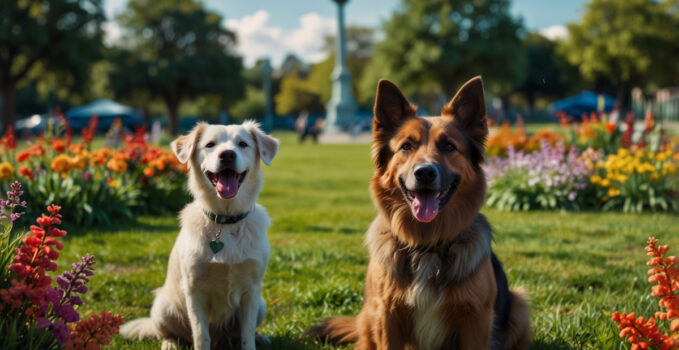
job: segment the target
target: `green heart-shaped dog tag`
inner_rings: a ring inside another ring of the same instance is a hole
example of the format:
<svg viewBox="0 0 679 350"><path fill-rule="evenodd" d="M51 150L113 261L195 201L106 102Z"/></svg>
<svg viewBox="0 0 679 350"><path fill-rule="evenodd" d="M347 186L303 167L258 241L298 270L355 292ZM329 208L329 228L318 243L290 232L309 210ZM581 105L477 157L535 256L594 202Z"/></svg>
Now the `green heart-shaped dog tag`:
<svg viewBox="0 0 679 350"><path fill-rule="evenodd" d="M213 252L214 253L216 254L218 252L224 247L224 243L219 241L211 241L210 243L210 247Z"/></svg>

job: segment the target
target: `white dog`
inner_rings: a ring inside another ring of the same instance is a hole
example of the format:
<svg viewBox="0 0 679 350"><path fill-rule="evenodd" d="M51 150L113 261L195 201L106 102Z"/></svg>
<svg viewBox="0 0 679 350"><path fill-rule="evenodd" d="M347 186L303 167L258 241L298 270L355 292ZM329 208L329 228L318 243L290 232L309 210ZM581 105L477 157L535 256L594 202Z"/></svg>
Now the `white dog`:
<svg viewBox="0 0 679 350"><path fill-rule="evenodd" d="M270 249L266 231L270 225L270 220L264 208L256 203L262 184L262 174L259 160L270 166L280 144L277 140L263 133L255 122L248 121L240 125L215 125L199 124L187 135L178 138L170 145L180 162L189 164L189 189L195 199L180 212L181 229L170 255L166 282L157 290L150 317L131 321L119 330L124 337L132 339L151 337L163 339L162 349L174 348L177 340L193 343L195 349L209 349L239 337L241 350L255 350L256 328L263 320L267 308L261 295L262 281L269 258ZM267 341L265 337L258 336L257 341Z"/></svg>

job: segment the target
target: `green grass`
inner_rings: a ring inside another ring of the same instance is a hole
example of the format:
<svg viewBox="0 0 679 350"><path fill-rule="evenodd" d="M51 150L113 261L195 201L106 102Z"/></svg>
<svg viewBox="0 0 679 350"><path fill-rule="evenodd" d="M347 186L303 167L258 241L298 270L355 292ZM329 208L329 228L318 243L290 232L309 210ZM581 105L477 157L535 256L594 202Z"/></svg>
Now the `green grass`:
<svg viewBox="0 0 679 350"><path fill-rule="evenodd" d="M269 336L274 344L267 349L334 349L330 346L320 346L304 338L302 333L316 322L329 316L356 314L362 305L362 292L368 256L362 237L375 213L368 190L372 167L368 145L299 145L292 134L279 134L283 142L280 151L271 168L265 169L265 184L260 199L272 218L273 226L269 232L272 253L264 284L263 296L269 304L267 316L259 331ZM674 254L679 253L679 227L676 216L549 212L512 213L484 210L496 230L494 249L503 262L512 286L523 286L531 297L534 349L617 349L621 347L616 328L609 316L614 310L633 311L649 316L658 308L647 283L644 246L648 235L655 235L665 244L672 244ZM153 299L152 290L163 284L170 250L179 228L175 217L142 217L135 222L116 227L72 230L65 240L65 248L59 260L62 269L89 251L97 257L96 272L81 311L94 312L104 309L122 314L128 320L147 315ZM132 342L115 336L110 349L158 349L158 341Z"/></svg>

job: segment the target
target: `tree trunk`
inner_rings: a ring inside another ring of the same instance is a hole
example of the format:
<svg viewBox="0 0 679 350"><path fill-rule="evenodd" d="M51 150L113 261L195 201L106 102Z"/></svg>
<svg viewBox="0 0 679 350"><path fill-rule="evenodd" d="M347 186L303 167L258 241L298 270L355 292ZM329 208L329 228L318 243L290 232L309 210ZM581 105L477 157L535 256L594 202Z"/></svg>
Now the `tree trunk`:
<svg viewBox="0 0 679 350"><path fill-rule="evenodd" d="M626 116L627 112L631 108L630 103L631 101L630 96L630 92L626 85L618 85L617 92L617 101L619 108L619 114L623 121Z"/></svg>
<svg viewBox="0 0 679 350"><path fill-rule="evenodd" d="M528 118L533 118L534 117L535 107L536 98L535 93L534 91L529 91L527 92L526 93L526 97L528 102L529 108L529 113Z"/></svg>
<svg viewBox="0 0 679 350"><path fill-rule="evenodd" d="M179 103L178 103L174 101L170 102L166 102L167 106L169 115L169 126L168 124L170 134L173 135L177 135L178 131L178 113Z"/></svg>
<svg viewBox="0 0 679 350"><path fill-rule="evenodd" d="M2 124L0 127L0 131L3 135L9 126L14 124L15 116L15 86L11 84L7 84L0 87L0 91L2 94L2 98L1 105L2 103L1 120Z"/></svg>

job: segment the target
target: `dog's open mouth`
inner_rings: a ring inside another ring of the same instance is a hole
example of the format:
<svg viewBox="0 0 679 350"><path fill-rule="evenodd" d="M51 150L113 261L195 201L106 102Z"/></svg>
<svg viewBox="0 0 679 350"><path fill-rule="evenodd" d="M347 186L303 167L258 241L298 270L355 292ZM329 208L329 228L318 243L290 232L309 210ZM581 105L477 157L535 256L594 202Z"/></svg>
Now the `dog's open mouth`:
<svg viewBox="0 0 679 350"><path fill-rule="evenodd" d="M457 188L458 183L456 181L452 184L444 191L438 191L427 189L410 190L405 186L405 182L401 179L399 179L402 191L411 208L413 214L417 220L424 223L428 223L434 220L441 209L445 207Z"/></svg>
<svg viewBox="0 0 679 350"><path fill-rule="evenodd" d="M206 172L207 177L215 188L219 196L223 199L227 199L232 198L237 195L240 185L247 174L247 171L239 173L231 169L225 169L217 173Z"/></svg>

